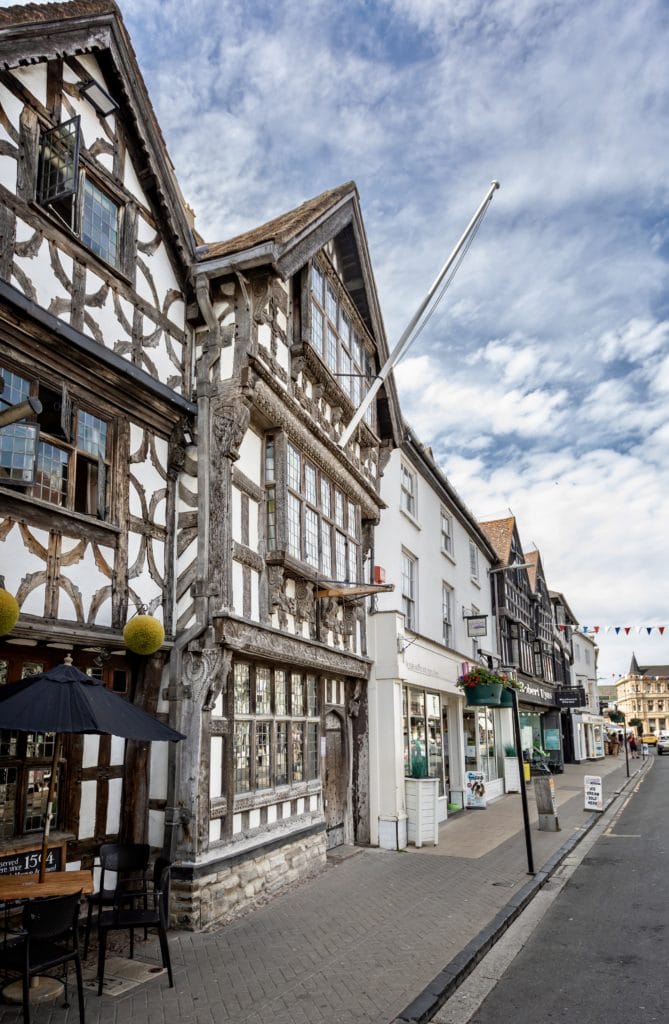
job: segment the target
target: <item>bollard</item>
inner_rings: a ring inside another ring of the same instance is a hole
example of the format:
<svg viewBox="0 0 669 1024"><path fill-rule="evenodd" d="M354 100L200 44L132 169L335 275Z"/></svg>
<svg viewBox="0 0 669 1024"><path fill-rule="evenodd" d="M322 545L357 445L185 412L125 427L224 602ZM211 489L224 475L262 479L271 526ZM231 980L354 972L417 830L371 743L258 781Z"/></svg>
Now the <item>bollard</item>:
<svg viewBox="0 0 669 1024"><path fill-rule="evenodd" d="M545 831L561 831L558 820L554 778L543 776L534 778L534 789L539 821L538 828Z"/></svg>

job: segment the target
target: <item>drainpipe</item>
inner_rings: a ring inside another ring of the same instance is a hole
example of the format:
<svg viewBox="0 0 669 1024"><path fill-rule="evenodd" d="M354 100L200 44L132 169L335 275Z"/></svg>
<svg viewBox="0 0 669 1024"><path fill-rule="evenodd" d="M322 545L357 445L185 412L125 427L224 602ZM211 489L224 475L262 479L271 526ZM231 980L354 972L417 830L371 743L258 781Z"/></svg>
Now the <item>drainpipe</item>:
<svg viewBox="0 0 669 1024"><path fill-rule="evenodd" d="M189 735L188 725L192 724L193 716L186 716L182 699L182 674L183 654L189 644L200 637L210 624L209 607L209 490L202 486L201 470L209 456L210 414L209 382L212 367L220 352L220 326L211 302L207 277L200 276L195 278L195 292L199 308L208 330L201 357L196 368L197 402L198 500L198 545L196 561L196 578L193 587L195 602L195 622L174 641L168 664L168 698L170 705L170 721L173 726L186 734L186 740L169 746L167 806L166 810L164 852L172 862L176 856L180 826L187 830L193 818L197 819L199 808L186 807L179 795L179 786L186 760L184 746L190 749L195 741L199 750L199 737Z"/></svg>

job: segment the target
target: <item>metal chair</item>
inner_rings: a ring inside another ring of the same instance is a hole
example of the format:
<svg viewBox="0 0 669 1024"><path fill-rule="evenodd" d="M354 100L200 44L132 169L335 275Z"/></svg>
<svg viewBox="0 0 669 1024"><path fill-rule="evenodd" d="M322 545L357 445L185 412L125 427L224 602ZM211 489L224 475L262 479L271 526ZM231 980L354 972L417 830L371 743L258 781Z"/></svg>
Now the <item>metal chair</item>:
<svg viewBox="0 0 669 1024"><path fill-rule="evenodd" d="M30 979L58 967L63 967L63 978L65 989L65 1007L69 1007L67 967L70 961L74 962L77 981L80 1024L85 1024L83 986L78 929L81 892L76 894L32 900L24 905L22 913L22 929L10 946L3 951L4 966L22 976L23 1012L24 1024L30 1024Z"/></svg>
<svg viewBox="0 0 669 1024"><path fill-rule="evenodd" d="M174 983L167 936L169 917L170 880L171 864L166 858L158 857L155 863L153 873L153 887L146 894L129 891L116 890L113 909L101 912L98 917L98 995L102 994L104 978L107 938L109 931L120 930L130 931L130 958L134 958L134 928L155 929L158 933L163 965L167 969L170 988Z"/></svg>
<svg viewBox="0 0 669 1024"><path fill-rule="evenodd" d="M110 843L101 845L99 852L101 868L99 891L89 896L83 956L85 960L88 955L93 909L97 910L99 916L104 908L113 906L117 891L137 891L144 892L146 887L146 873L149 865L150 849L149 844ZM106 877L110 873L116 873L116 884L114 888L105 887Z"/></svg>

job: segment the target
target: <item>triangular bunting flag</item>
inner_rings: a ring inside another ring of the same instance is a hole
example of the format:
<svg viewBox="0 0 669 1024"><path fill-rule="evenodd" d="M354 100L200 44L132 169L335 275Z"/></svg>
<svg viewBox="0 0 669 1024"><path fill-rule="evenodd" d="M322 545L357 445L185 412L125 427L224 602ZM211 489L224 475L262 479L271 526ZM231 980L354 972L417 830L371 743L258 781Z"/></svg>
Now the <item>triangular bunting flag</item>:
<svg viewBox="0 0 669 1024"><path fill-rule="evenodd" d="M625 635L629 635L630 632L632 627L628 626L624 627L624 629Z"/></svg>
<svg viewBox="0 0 669 1024"><path fill-rule="evenodd" d="M620 633L621 627L619 626L614 627L614 629L617 636Z"/></svg>
<svg viewBox="0 0 669 1024"><path fill-rule="evenodd" d="M652 632L653 627L646 627L647 634L650 635Z"/></svg>
<svg viewBox="0 0 669 1024"><path fill-rule="evenodd" d="M659 633L660 631L660 635L664 635L663 634L665 630L665 626L659 626L658 628L657 626Z"/></svg>

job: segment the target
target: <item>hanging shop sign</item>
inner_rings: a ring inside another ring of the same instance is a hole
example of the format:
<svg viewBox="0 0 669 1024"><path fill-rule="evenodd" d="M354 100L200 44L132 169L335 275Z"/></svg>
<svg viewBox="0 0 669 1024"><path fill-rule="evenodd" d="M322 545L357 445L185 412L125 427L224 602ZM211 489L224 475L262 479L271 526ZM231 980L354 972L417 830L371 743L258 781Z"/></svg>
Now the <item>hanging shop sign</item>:
<svg viewBox="0 0 669 1024"><path fill-rule="evenodd" d="M487 636L487 615L469 615L465 617L467 624L467 633L468 637L482 637Z"/></svg>
<svg viewBox="0 0 669 1024"><path fill-rule="evenodd" d="M584 687L571 687L556 690L556 702L559 706L564 708L577 707L581 707L587 704Z"/></svg>

